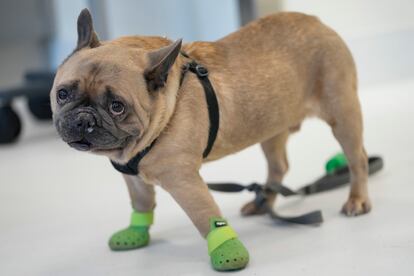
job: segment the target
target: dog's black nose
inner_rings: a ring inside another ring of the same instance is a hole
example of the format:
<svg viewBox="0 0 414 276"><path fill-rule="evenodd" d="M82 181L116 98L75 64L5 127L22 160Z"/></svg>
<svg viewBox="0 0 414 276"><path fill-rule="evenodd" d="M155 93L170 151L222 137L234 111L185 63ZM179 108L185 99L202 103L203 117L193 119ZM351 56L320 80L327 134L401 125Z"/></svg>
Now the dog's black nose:
<svg viewBox="0 0 414 276"><path fill-rule="evenodd" d="M77 115L73 123L73 125L78 131L78 132L83 134L92 132L94 127L96 123L96 121L93 115L89 113L85 112L84 112L77 114Z"/></svg>

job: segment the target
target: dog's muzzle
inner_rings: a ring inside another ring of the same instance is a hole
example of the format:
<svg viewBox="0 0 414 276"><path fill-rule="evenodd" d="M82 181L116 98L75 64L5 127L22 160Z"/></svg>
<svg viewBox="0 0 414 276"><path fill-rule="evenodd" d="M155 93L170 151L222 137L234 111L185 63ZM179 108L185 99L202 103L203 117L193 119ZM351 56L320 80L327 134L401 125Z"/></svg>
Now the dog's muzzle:
<svg viewBox="0 0 414 276"><path fill-rule="evenodd" d="M97 125L97 121L96 116L93 111L86 108L84 109L82 108L69 112L60 120L58 130L64 141L68 143L70 146L82 151L86 151L91 149L92 145L88 138L88 136L94 132Z"/></svg>

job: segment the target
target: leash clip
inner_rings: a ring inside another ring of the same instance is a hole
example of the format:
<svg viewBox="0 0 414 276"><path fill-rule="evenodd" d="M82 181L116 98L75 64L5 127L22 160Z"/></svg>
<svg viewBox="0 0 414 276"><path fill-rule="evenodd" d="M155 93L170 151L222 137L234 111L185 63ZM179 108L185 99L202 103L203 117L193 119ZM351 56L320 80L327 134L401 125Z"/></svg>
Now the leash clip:
<svg viewBox="0 0 414 276"><path fill-rule="evenodd" d="M247 186L246 187L246 188L248 191L255 192L255 196L254 203L256 206L256 207L261 208L266 204L267 198L266 190L265 190L263 185L257 183L253 183Z"/></svg>
<svg viewBox="0 0 414 276"><path fill-rule="evenodd" d="M247 187L246 185L246 190L251 191L252 193L252 191L257 193L258 192L263 191L263 185L256 183L253 183L249 184Z"/></svg>

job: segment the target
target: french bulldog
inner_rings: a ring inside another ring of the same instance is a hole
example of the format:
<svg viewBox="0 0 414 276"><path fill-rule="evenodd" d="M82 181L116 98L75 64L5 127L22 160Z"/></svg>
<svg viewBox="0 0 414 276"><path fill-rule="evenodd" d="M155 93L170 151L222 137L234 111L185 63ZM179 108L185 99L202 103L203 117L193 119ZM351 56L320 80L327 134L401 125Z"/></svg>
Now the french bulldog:
<svg viewBox="0 0 414 276"><path fill-rule="evenodd" d="M133 209L137 212L152 212L155 206L154 186L159 186L169 192L190 218L203 237L207 237L211 231L211 218L221 218L222 214L199 173L202 164L235 153L259 142L267 160L268 172L267 183L281 182L288 169L286 146L289 135L299 129L302 122L309 117L318 117L328 124L347 157L351 172L351 186L349 196L341 210L346 216L355 216L369 212L371 208L367 186L368 166L363 141L363 129L361 109L357 93L357 73L351 53L337 33L322 23L316 17L294 12L282 12L259 19L214 42L194 42L182 45L182 40L172 41L164 37L134 36L123 37L109 41L100 41L94 30L90 13L85 9L80 14L78 20L78 39L75 51L59 66L50 95L54 124L63 141L76 149L106 156L115 163L124 164L157 140L140 162L138 175L123 175L129 190ZM210 126L209 113L202 85L195 74L187 74L182 79L184 66L193 60L208 69L208 77L214 89L219 107L220 124L215 142L208 157L202 158L208 140ZM249 202L240 209L243 215L259 214L264 211ZM276 193L268 197L269 204L274 204ZM247 261L232 268L243 268Z"/></svg>

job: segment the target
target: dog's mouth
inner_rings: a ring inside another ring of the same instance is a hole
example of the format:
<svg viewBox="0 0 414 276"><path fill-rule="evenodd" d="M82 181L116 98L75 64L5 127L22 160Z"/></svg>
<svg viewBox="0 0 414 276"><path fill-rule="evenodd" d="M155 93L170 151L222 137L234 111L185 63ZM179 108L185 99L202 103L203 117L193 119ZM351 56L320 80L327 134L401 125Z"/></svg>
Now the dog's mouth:
<svg viewBox="0 0 414 276"><path fill-rule="evenodd" d="M72 142L67 143L70 144L68 145L78 150L83 151L87 151L91 149L92 145L91 143L84 138L78 141Z"/></svg>

